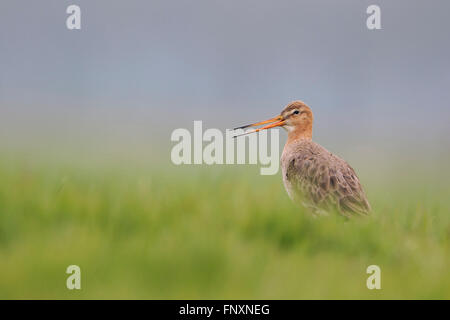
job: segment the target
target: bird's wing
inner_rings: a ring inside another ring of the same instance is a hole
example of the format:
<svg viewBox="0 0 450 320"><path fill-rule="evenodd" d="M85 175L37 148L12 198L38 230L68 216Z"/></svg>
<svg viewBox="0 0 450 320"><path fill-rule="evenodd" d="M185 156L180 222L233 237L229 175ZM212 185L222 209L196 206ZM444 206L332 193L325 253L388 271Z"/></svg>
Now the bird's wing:
<svg viewBox="0 0 450 320"><path fill-rule="evenodd" d="M342 212L347 212L362 215L366 215L370 212L371 208L363 189L357 176L353 169L346 162L342 160L336 171L336 174L332 175L335 177L337 184L335 191L336 198L339 210Z"/></svg>
<svg viewBox="0 0 450 320"><path fill-rule="evenodd" d="M311 201L313 205L319 206L331 205L335 207L344 215L355 214L364 215L368 214L370 210L370 206L357 176L352 168L343 160L329 153L313 153L303 153L302 156L298 156L291 160L287 169L286 177L290 177L296 186Z"/></svg>

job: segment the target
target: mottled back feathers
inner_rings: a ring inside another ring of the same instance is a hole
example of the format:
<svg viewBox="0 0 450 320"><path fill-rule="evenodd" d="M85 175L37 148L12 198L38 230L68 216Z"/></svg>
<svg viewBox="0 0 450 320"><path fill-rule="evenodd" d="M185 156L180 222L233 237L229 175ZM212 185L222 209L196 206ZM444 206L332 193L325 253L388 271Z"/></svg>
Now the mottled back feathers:
<svg viewBox="0 0 450 320"><path fill-rule="evenodd" d="M357 176L353 169L342 159L334 155L321 146L307 139L299 139L290 143L285 146L281 160L283 179L284 184L291 199L304 205L311 209L316 214L328 213L331 210L336 210L343 215L349 217L354 214L361 215L369 214L370 206Z"/></svg>

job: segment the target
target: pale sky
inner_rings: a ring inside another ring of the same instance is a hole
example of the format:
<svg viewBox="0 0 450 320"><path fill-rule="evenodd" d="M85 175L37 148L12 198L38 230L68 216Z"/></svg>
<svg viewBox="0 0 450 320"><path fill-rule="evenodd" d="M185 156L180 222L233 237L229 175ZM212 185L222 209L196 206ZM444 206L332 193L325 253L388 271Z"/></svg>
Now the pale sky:
<svg viewBox="0 0 450 320"><path fill-rule="evenodd" d="M383 140L400 144L432 141L449 146L450 54L449 1L391 0L366 1L358 0L269 1L265 0L220 1L208 0L179 1L113 0L42 0L38 1L2 0L0 7L0 139L12 141L22 135L29 139L44 134L89 136L89 129L101 136L127 137L142 136L156 137L168 143L170 131L177 127L192 127L192 120L204 120L207 127L227 128L276 115L291 100L300 99L311 105L316 117L315 137L332 144L344 137L357 144ZM71 4L80 5L82 13L82 29L70 31L66 28L66 7ZM366 7L374 2L381 7L381 30L368 30L366 26Z"/></svg>

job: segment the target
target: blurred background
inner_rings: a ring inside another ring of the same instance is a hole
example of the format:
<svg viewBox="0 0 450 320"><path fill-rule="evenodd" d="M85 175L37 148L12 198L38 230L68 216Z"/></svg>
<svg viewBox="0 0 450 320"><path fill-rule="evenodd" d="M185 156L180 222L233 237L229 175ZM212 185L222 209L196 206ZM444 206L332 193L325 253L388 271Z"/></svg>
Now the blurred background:
<svg viewBox="0 0 450 320"><path fill-rule="evenodd" d="M292 258L293 252L316 252L321 245L290 251L281 259L279 245L247 247L242 234L272 243L271 232L279 243L306 245L293 227L298 226L319 238L338 228L328 220L323 228L304 218L285 196L280 176L260 178L258 166L175 167L170 160L170 132L180 127L192 130L194 120L203 120L203 127L224 129L274 116L290 101L301 99L311 106L315 115L314 140L349 161L361 177L376 208L387 214L378 219L361 249L348 249L346 234L324 241L325 248L339 238L345 253L330 251L323 261L338 264L351 278L353 261L361 259L360 253L370 247L388 265L392 262L392 279L399 279L397 272L413 277L424 270L435 277L448 267L449 252L448 193L448 167L450 140L450 82L449 1L427 1L295 0L191 1L43 0L39 1L9 0L0 2L0 178L2 182L0 204L0 297L18 298L72 297L64 287L64 273L56 280L52 276L69 264L64 240L85 265L94 265L98 273L96 290L84 291L85 297L193 298L318 297L371 297L364 287L355 291L344 282L326 286L336 278L351 281L343 275L314 273L318 279L327 279L320 291L311 283L311 291L291 291L282 283L297 283L292 278L266 283L261 279L273 276L272 271L303 267L305 277L323 263L305 265L304 256ZM421 287L430 286L422 297L449 297L450 279L425 278L416 290L400 285L383 297L419 297ZM126 273L139 265L144 270L156 260L161 261L148 285ZM81 30L66 29L66 8L73 3L81 7ZM381 30L366 29L366 8L373 3L381 7ZM399 228L409 234L383 240L379 237L397 232L389 218L395 205L401 206ZM280 227L273 219L274 204L261 200L261 193L284 204L284 222ZM387 255L382 241L410 245L399 259ZM197 233L212 244L218 235L226 235L230 231L230 240L220 240L215 250L192 238ZM134 241L147 249L156 246L160 251L149 259L126 238L139 235ZM280 264L255 274L253 267L276 256ZM183 262L171 260L171 253L183 243L187 246ZM415 258L432 263L404 270ZM194 187L211 189L217 193L186 193ZM349 233L358 236L368 231L357 224ZM223 220L210 220L212 212L224 211ZM181 281L181 286L164 282L164 276ZM177 278L178 266L183 265L187 273ZM238 280L242 277L254 277L247 286ZM109 256L98 258L115 241ZM177 220L185 212L191 212L194 217ZM33 269L46 275L36 281ZM195 220L200 211L209 219ZM126 256L129 264L115 264ZM253 224L254 219L261 219L263 227ZM220 287L222 276L230 286ZM416 228L426 231L417 238ZM426 251L431 255L426 259L419 255ZM286 137L281 133L281 148ZM259 191L250 186L260 184Z"/></svg>
<svg viewBox="0 0 450 320"><path fill-rule="evenodd" d="M193 120L204 120L204 127L227 128L277 114L289 101L302 99L315 111L315 139L328 147L374 149L376 153L397 150L422 153L424 147L438 153L449 147L450 49L448 26L449 1L434 1L432 5L424 1L378 1L382 15L382 30L368 31L366 8L373 2L351 0L337 1L239 1L56 1L45 0L34 3L19 1L2 1L0 5L0 69L1 143L12 148L48 148L61 152L61 144L86 148L99 152L114 149L124 152L126 148L148 149L156 145L167 146L172 129L179 127L190 128ZM82 30L69 31L66 27L66 7L71 4L80 5L82 12Z"/></svg>

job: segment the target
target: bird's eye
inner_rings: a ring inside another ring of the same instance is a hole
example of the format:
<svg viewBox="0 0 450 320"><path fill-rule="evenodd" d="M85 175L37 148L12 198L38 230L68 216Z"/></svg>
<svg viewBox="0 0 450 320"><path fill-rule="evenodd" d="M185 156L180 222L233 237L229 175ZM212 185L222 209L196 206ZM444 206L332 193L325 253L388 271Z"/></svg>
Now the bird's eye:
<svg viewBox="0 0 450 320"><path fill-rule="evenodd" d="M300 111L296 110L292 113L295 114L299 114L299 112Z"/></svg>

